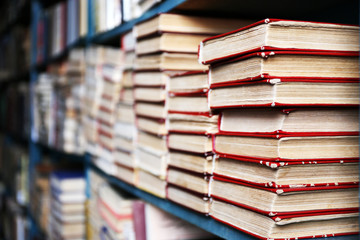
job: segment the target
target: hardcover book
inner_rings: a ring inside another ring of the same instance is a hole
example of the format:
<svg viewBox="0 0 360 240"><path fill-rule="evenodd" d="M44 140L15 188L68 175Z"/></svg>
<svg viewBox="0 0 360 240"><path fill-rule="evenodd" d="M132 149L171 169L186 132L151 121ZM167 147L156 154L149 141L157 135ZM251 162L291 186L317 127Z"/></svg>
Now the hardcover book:
<svg viewBox="0 0 360 240"><path fill-rule="evenodd" d="M255 211L265 215L282 218L282 216L297 215L305 214L309 216L313 215L317 218L327 218L327 213L344 213L348 212L358 214L359 209L358 194L358 184L353 183L349 185L338 185L314 187L304 187L300 185L287 187L273 186L261 186L216 176L214 176L210 186L211 197Z"/></svg>
<svg viewBox="0 0 360 240"><path fill-rule="evenodd" d="M245 158L275 161L292 161L299 162L304 161L351 160L357 160L359 156L358 141L358 136L324 136L302 137L286 137L278 138L260 137L238 136L233 136L217 135L214 139L214 151L226 157L237 156Z"/></svg>
<svg viewBox="0 0 360 240"><path fill-rule="evenodd" d="M285 136L301 136L340 135L358 135L359 131L359 112L357 108L294 108L290 109L282 108L238 108L240 109L223 110L220 115L219 126L219 131L221 135L263 136L274 136L278 137Z"/></svg>
<svg viewBox="0 0 360 240"><path fill-rule="evenodd" d="M208 197L204 197L204 195L194 192L169 184L167 188L167 199L178 204L197 212L203 214L208 214L209 212L210 205L210 201Z"/></svg>
<svg viewBox="0 0 360 240"><path fill-rule="evenodd" d="M134 33L133 33L136 38L141 38L155 34L161 32L177 33L200 34L210 34L212 35L227 32L242 26L245 26L251 23L253 21L240 19L213 18L207 17L189 16L177 14L162 13L149 20L142 22L134 26Z"/></svg>
<svg viewBox="0 0 360 240"><path fill-rule="evenodd" d="M249 183L258 186L267 187L302 187L346 185L350 185L359 182L359 164L357 160L351 161L327 161L323 162L309 161L298 162L286 161L279 161L249 160L245 158L234 159L226 158L220 156L215 161L213 172L214 175L217 176Z"/></svg>
<svg viewBox="0 0 360 240"><path fill-rule="evenodd" d="M161 52L170 52L197 53L199 43L203 40L211 36L211 35L186 34L177 33L162 33L161 35L142 39L138 40L136 46L135 51L137 55L140 55Z"/></svg>
<svg viewBox="0 0 360 240"><path fill-rule="evenodd" d="M328 23L274 19L266 19L233 31L203 40L200 45L199 52L199 61L205 64L213 63L213 62L243 54L250 51L277 48L285 49L315 50L350 51L359 51L359 26L351 25Z"/></svg>
<svg viewBox="0 0 360 240"><path fill-rule="evenodd" d="M211 217L221 222L229 225L235 228L245 232L251 235L264 240L269 239L294 239L309 238L329 236L337 236L358 234L359 230L357 214L339 214L336 218L332 219L331 216L328 220L316 219L316 218L309 221L306 216L293 216L290 220L288 225L286 219L283 223L282 220L277 221L269 217L250 210L214 199L211 204L210 209L210 213Z"/></svg>
<svg viewBox="0 0 360 240"><path fill-rule="evenodd" d="M359 56L359 52L348 52L350 53L327 51L304 51L274 50L272 51L266 51L250 53L237 58L211 65L209 72L209 81L211 87L231 85L235 83L265 79L269 79L274 82L314 82L318 83L325 82L339 82L358 81L359 77L359 65L358 67Z"/></svg>
<svg viewBox="0 0 360 240"><path fill-rule="evenodd" d="M209 91L208 98L209 104L211 109L215 109L241 107L301 107L309 106L320 107L326 106L347 107L351 106L355 107L359 105L359 85L358 80L354 81L334 82L320 82L316 80L312 81L290 81L267 79L254 81L221 88L214 88Z"/></svg>

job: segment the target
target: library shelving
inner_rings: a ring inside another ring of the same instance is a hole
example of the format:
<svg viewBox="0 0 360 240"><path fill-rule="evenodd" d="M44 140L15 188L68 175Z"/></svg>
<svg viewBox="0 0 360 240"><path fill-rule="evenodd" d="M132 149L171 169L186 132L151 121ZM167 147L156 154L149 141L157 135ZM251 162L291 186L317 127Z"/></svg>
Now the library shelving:
<svg viewBox="0 0 360 240"><path fill-rule="evenodd" d="M54 55L47 56L41 61L37 61L37 43L38 21L45 8L49 7L62 1L29 0L23 7L19 9L15 19L8 22L0 32L1 37L19 22L26 21L26 9L30 7L31 57L30 67L26 72L9 77L5 81L11 84L19 79L29 79L30 89L35 85L39 74L51 64L63 60L70 50L76 47L87 47L93 44L119 46L120 36L133 28L135 24L150 18L160 13L169 12L181 12L202 15L236 16L258 20L270 17L289 19L307 20L353 24L359 24L359 2L355 0L346 0L342 1L332 0L297 0L293 1L277 0L271 1L263 0L255 1L247 0L243 1L233 0L163 0L137 18L121 24L105 32L95 33L94 0L87 0L87 17L88 23L86 35L79 38ZM123 190L193 224L222 238L229 239L256 239L251 236L219 222L205 215L201 215L167 200L156 197L107 174L91 163L91 154L77 155L64 153L42 144L36 142L29 136L25 137L17 137L5 132L6 136L13 142L19 142L23 145L27 145L29 150L29 175L30 179L37 164L42 161L43 153L48 153L54 161L64 158L83 164L85 172L92 170L98 173L110 183ZM26 212L30 221L30 233L29 240L36 236L43 236L33 217L33 213L27 208ZM330 237L317 239L326 239L343 240L358 239L358 236L349 236ZM30 101L30 125L33 126L34 103ZM89 177L87 183L89 187Z"/></svg>

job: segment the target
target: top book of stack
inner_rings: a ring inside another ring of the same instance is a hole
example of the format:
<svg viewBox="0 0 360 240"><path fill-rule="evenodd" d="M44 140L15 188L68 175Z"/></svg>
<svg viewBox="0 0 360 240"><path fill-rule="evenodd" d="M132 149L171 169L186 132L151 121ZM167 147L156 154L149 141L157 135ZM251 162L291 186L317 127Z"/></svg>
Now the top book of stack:
<svg viewBox="0 0 360 240"><path fill-rule="evenodd" d="M267 50L286 50L311 51L331 51L352 52L359 51L359 26L339 24L298 21L274 19L266 19L247 26L218 36L207 38L200 43L199 52L199 62L206 64L211 64L220 61L249 53Z"/></svg>

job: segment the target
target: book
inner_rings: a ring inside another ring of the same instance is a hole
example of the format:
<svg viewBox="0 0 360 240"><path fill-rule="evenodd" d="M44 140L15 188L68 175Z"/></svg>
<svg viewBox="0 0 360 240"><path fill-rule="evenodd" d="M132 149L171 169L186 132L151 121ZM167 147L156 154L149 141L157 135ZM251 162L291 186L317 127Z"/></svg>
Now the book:
<svg viewBox="0 0 360 240"><path fill-rule="evenodd" d="M143 148L139 147L137 147L135 151L136 162L137 162L138 167L160 178L161 179L165 179L166 175L167 165L167 161L168 157L166 153L164 154L157 154L157 153L153 151L149 151Z"/></svg>
<svg viewBox="0 0 360 240"><path fill-rule="evenodd" d="M121 49L125 52L130 52L135 50L136 42L136 40L133 34L133 31L129 31L125 33L124 33L121 38Z"/></svg>
<svg viewBox="0 0 360 240"><path fill-rule="evenodd" d="M173 33L167 33L165 32L158 36L151 37L138 40L136 44L135 51L137 55L149 54L154 53L162 52L187 53L197 53L198 49L198 44L204 39L210 37L210 35L187 34Z"/></svg>
<svg viewBox="0 0 360 240"><path fill-rule="evenodd" d="M212 137L210 136L198 134L199 135L193 134L185 134L171 133L173 134L169 134L168 141L168 145L169 149L171 149L185 151L193 153L207 153L212 152L213 148L212 147Z"/></svg>
<svg viewBox="0 0 360 240"><path fill-rule="evenodd" d="M209 176L203 173L197 173L188 169L185 170L171 166L170 166L167 171L167 179L166 177L167 182L178 187L198 193L203 194L201 195L205 196L209 195Z"/></svg>
<svg viewBox="0 0 360 240"><path fill-rule="evenodd" d="M168 116L169 121L168 122L168 128L170 132L177 133L198 133L198 134L202 133L206 135L213 134L218 132L218 115L204 114L194 112L190 114L186 113L169 113Z"/></svg>
<svg viewBox="0 0 360 240"><path fill-rule="evenodd" d="M86 183L84 177L84 173L80 172L72 171L55 171L51 174L50 179L50 181L51 187L57 190L58 191L64 192L71 191L69 192L76 191L80 191L85 189Z"/></svg>
<svg viewBox="0 0 360 240"><path fill-rule="evenodd" d="M277 139L275 138L253 137L245 136L224 136L217 135L214 140L214 151L225 156L237 156L248 159L253 159L287 161L309 161L344 160L354 160L358 159L358 136L330 136L308 137L285 137Z"/></svg>
<svg viewBox="0 0 360 240"><path fill-rule="evenodd" d="M162 179L157 176L150 173L141 169L137 169L138 177L138 181L136 187L137 187L160 198L165 198L166 196L166 181Z"/></svg>
<svg viewBox="0 0 360 240"><path fill-rule="evenodd" d="M149 204L146 204L145 209L146 235L146 239L151 240L158 240L187 239L203 239L214 238L214 236L197 227L162 210Z"/></svg>
<svg viewBox="0 0 360 240"><path fill-rule="evenodd" d="M166 154L168 152L167 141L166 136L158 136L142 131L138 131L137 146L155 154L160 155Z"/></svg>
<svg viewBox="0 0 360 240"><path fill-rule="evenodd" d="M265 19L260 21L227 33L206 39L201 42L199 50L199 61L203 63L207 64L227 58L229 58L252 51L275 48L301 50L311 50L354 51L359 51L359 26L351 25L328 23L274 19Z"/></svg>
<svg viewBox="0 0 360 240"><path fill-rule="evenodd" d="M98 189L98 210L103 219L107 222L111 229L117 233L124 233L124 229L126 224L131 224L133 216L132 213L132 199L124 195L120 194L120 192L116 191L108 185L104 185Z"/></svg>
<svg viewBox="0 0 360 240"><path fill-rule="evenodd" d="M57 236L61 239L82 239L85 235L86 230L85 229L85 224L83 223L70 223L64 224L53 218L50 220L51 232L50 234L54 239L56 235Z"/></svg>
<svg viewBox="0 0 360 240"><path fill-rule="evenodd" d="M207 95L200 93L190 94L186 93L188 94L170 94L169 98L168 99L168 111L171 113L192 113L199 114L203 113L204 114L209 113L209 108Z"/></svg>
<svg viewBox="0 0 360 240"><path fill-rule="evenodd" d="M358 92L359 83L354 81L342 82L317 82L316 80L311 82L281 81L269 79L264 80L249 82L221 88L214 88L209 91L208 98L209 104L211 109L215 109L241 107L273 107L277 106L282 107L300 107L311 106L318 107L327 106L350 107L348 106L356 107L359 103L359 90Z"/></svg>
<svg viewBox="0 0 360 240"><path fill-rule="evenodd" d="M354 214L346 214L334 219L306 221L306 216L295 216L291 219L294 224L281 224L281 221L276 221L271 218L247 209L243 208L215 199L211 202L210 211L210 216L218 221L222 222L251 235L261 239L291 239L308 238L330 236L350 235L359 233L358 222L358 217Z"/></svg>
<svg viewBox="0 0 360 240"><path fill-rule="evenodd" d="M85 190L81 191L77 190L76 192L62 192L52 188L51 191L54 200L58 201L64 204L79 203L84 203L86 200Z"/></svg>
<svg viewBox="0 0 360 240"><path fill-rule="evenodd" d="M181 151L177 151L171 150L169 154L168 163L169 166L172 166L181 169L190 170L197 173L206 174L212 174L213 163L213 159L214 157L211 153L210 155L204 154L192 154Z"/></svg>
<svg viewBox="0 0 360 240"><path fill-rule="evenodd" d="M274 50L270 51L253 52L227 61L220 62L211 66L209 72L209 82L212 87L229 85L235 83L247 81L251 81L265 79L269 79L275 82L330 82L346 82L350 80L354 81L358 81L359 77L358 71L359 67L357 64L359 56L358 52L352 52L346 53L342 52L316 51L302 51Z"/></svg>
<svg viewBox="0 0 360 240"><path fill-rule="evenodd" d="M295 108L291 109L257 108L243 108L239 109L223 110L220 115L219 126L220 134L227 135L271 136L297 136L344 135L358 135L359 123L359 114L357 108Z"/></svg>
<svg viewBox="0 0 360 240"><path fill-rule="evenodd" d="M164 102L166 98L166 90L163 88L142 87L141 87L137 87L134 91L134 96L136 101L141 101L157 103Z"/></svg>
<svg viewBox="0 0 360 240"><path fill-rule="evenodd" d="M166 135L168 132L166 125L166 120L164 119L157 119L142 117L138 116L137 119L137 125L138 129L152 134L159 135Z"/></svg>
<svg viewBox="0 0 360 240"><path fill-rule="evenodd" d="M196 92L201 93L205 93L207 92L209 87L208 80L208 76L207 71L189 71L191 72L186 72L182 74L176 74L171 76L168 84L169 88L169 92L170 94L175 93L186 93L188 92L192 93Z"/></svg>
<svg viewBox="0 0 360 240"><path fill-rule="evenodd" d="M67 214L74 213L84 213L85 211L85 205L82 203L75 203L63 204L60 202L52 199L51 206L56 212Z"/></svg>
<svg viewBox="0 0 360 240"><path fill-rule="evenodd" d="M156 16L149 20L140 23L136 25L133 30L135 38L140 38L161 32L179 33L202 34L213 34L211 35L227 32L240 27L241 26L245 26L253 22L251 20L233 19L219 18L207 17L189 16L177 14L162 13Z"/></svg>
<svg viewBox="0 0 360 240"><path fill-rule="evenodd" d="M135 160L134 156L132 152L122 150L118 148L116 148L113 154L115 163L117 163L130 168L134 168L135 166Z"/></svg>
<svg viewBox="0 0 360 240"><path fill-rule="evenodd" d="M199 64L197 60L197 54L185 53L170 53L164 52L159 54L154 54L139 56L135 59L134 68L136 70L159 70L163 71L165 70L184 71L189 70L187 71L198 70L207 70L209 67Z"/></svg>
<svg viewBox="0 0 360 240"><path fill-rule="evenodd" d="M165 119L167 115L167 110L166 106L162 103L157 103L141 102L137 102L135 105L135 109L136 115L140 116L151 117L149 118Z"/></svg>
<svg viewBox="0 0 360 240"><path fill-rule="evenodd" d="M119 136L115 135L114 140L114 145L116 150L118 150L129 153L133 152L134 148L135 150L135 145L133 139L127 138L126 138Z"/></svg>
<svg viewBox="0 0 360 240"><path fill-rule="evenodd" d="M257 186L284 187L303 187L337 185L350 185L359 182L359 177L358 162L354 161L342 162L344 163L328 161L324 163L305 162L287 162L255 160L254 161L243 159L244 160L225 158L220 156L220 157L216 159L213 169L213 175L244 182L250 183Z"/></svg>
<svg viewBox="0 0 360 240"><path fill-rule="evenodd" d="M114 114L116 117L116 121L118 121L126 123L130 123L134 124L135 122L135 114L133 105L121 103L117 103L116 108L116 113Z"/></svg>
<svg viewBox="0 0 360 240"><path fill-rule="evenodd" d="M115 164L115 165L110 166L113 170L114 168L113 175L115 177L131 185L137 185L138 177L137 178L137 173L135 169L118 163L117 161Z"/></svg>
<svg viewBox="0 0 360 240"><path fill-rule="evenodd" d="M313 187L291 186L290 187L268 186L264 187L260 186L256 186L252 184L221 177L214 176L210 187L211 197L255 211L265 215L279 217L298 214L299 215L304 214L317 216L323 213L323 218L327 217L325 213L344 212L358 213L359 204L357 200L358 188L358 184Z"/></svg>
<svg viewBox="0 0 360 240"><path fill-rule="evenodd" d="M180 74L185 72L187 71L168 71L166 70L162 71L154 70L152 71L138 71L134 72L133 77L133 81L135 86L138 87L159 87L168 85L168 81L170 76L172 76L176 74Z"/></svg>
<svg viewBox="0 0 360 240"><path fill-rule="evenodd" d="M210 210L210 203L209 198L205 197L200 194L195 193L169 184L167 188L167 199L180 205L185 207L202 214L208 214Z"/></svg>

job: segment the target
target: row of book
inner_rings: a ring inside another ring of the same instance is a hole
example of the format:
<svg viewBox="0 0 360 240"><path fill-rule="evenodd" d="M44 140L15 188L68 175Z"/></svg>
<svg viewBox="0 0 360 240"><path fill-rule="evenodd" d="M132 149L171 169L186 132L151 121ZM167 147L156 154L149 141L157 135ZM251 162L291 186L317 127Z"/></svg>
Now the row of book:
<svg viewBox="0 0 360 240"><path fill-rule="evenodd" d="M37 22L37 26L36 59L37 63L43 63L48 58L59 54L68 46L72 44L80 38L85 36L88 32L88 0L64 0L44 10L39 12L39 18Z"/></svg>
<svg viewBox="0 0 360 240"><path fill-rule="evenodd" d="M97 239L107 237L114 239L180 239L205 239L216 237L154 206L117 190L112 186L95 171L90 171L91 191L91 197L89 201L89 239Z"/></svg>
<svg viewBox="0 0 360 240"><path fill-rule="evenodd" d="M138 17L161 1L159 0L101 0L93 1L93 7L90 13L88 0L64 0L40 12L37 24L37 41L36 46L37 50L36 63L43 63L46 59L57 55L63 52L67 47L88 34L89 28L88 15L91 14L94 20L93 30L95 34L108 31L122 24Z"/></svg>
<svg viewBox="0 0 360 240"><path fill-rule="evenodd" d="M62 63L53 65L48 69L47 73L40 74L37 82L35 86L34 103L34 126L32 136L32 140L40 142L66 152L80 154L84 153L84 139L82 127L82 98L84 94L84 53L80 50L78 51L74 50L69 57L69 61Z"/></svg>
<svg viewBox="0 0 360 240"><path fill-rule="evenodd" d="M358 210L359 156L358 147L359 65L358 26L272 19L260 21L195 17L176 14L162 14L136 25L133 30L122 37L122 49L88 48L85 52L86 71L85 76L85 93L82 107L87 151L92 154L94 163L105 172L159 197L168 199L260 238L293 238L358 233Z"/></svg>
<svg viewBox="0 0 360 240"><path fill-rule="evenodd" d="M87 202L85 176L83 171L64 169L59 170L59 166L55 167L44 162L37 166L35 174L33 187L31 192L33 199L31 203L31 212L36 213L35 219L44 233L51 239L130 239L199 239L213 237L212 235L161 210L153 206L122 192L109 184L104 178L94 171L89 171L90 189L90 197Z"/></svg>

